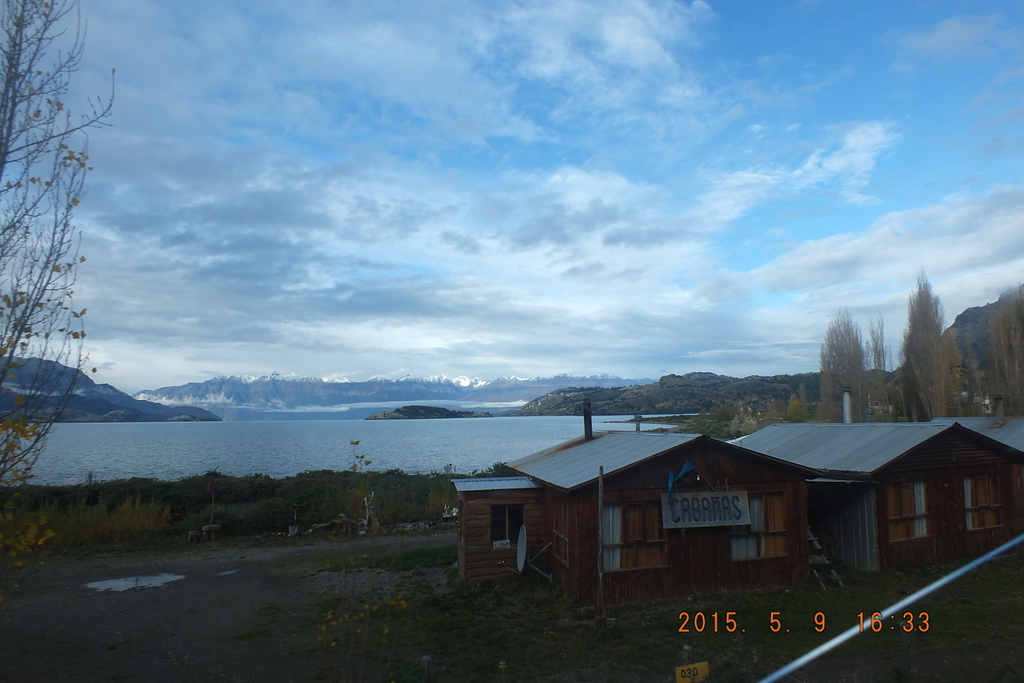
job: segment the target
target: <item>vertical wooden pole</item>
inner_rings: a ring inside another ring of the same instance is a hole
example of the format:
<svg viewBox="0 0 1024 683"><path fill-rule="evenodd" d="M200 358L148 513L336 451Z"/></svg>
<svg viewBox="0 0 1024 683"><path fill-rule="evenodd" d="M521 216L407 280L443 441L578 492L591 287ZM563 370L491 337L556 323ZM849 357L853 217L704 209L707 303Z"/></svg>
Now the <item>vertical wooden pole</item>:
<svg viewBox="0 0 1024 683"><path fill-rule="evenodd" d="M597 563L598 570L597 574L598 584L596 610L596 626L603 627L606 623L604 604L603 575L604 571L603 546L603 495L604 491L603 472L603 466L599 466L598 489L597 546L598 550Z"/></svg>
<svg viewBox="0 0 1024 683"><path fill-rule="evenodd" d="M902 665L904 680L912 683L917 681L917 664L914 631L908 632L904 630L901 634L902 638Z"/></svg>

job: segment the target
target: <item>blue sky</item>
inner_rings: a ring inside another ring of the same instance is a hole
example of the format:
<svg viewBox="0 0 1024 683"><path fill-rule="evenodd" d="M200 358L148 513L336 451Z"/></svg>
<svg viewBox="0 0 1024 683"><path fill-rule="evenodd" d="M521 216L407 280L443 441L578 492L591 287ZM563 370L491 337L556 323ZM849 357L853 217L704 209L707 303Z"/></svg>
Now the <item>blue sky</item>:
<svg viewBox="0 0 1024 683"><path fill-rule="evenodd" d="M233 374L282 373L359 380L375 376L610 374L639 378L701 370L743 376L816 370L820 342L831 317L844 305L861 325L882 314L895 356L905 321L907 297L923 268L951 317L1024 281L1024 6L1017 2L683 2L651 1L394 3L80 0L88 30L85 60L73 86L78 97L105 92L116 67L117 95L110 127L92 131L90 193L78 216L87 263L75 294L88 309L88 350L102 380L131 391Z"/></svg>

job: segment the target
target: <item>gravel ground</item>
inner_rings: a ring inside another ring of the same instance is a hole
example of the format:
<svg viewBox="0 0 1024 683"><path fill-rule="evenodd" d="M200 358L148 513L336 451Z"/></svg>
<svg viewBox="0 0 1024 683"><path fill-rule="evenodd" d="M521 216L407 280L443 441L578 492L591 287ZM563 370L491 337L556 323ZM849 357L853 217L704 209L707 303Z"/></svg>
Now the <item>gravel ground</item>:
<svg viewBox="0 0 1024 683"><path fill-rule="evenodd" d="M296 539L269 539L263 548L211 543L175 552L118 554L77 558L51 557L17 586L8 587L0 614L0 681L145 681L151 683L186 681L305 681L322 678L326 663L310 621L316 618L318 605L335 590L352 594L371 589L389 594L413 573L371 569L340 572L322 571L328 563L369 554L455 544L454 533L424 536L384 537L338 542L311 543ZM183 576L157 587L100 592L85 586L91 582L167 574ZM415 575L442 590L446 583L444 570L417 570Z"/></svg>

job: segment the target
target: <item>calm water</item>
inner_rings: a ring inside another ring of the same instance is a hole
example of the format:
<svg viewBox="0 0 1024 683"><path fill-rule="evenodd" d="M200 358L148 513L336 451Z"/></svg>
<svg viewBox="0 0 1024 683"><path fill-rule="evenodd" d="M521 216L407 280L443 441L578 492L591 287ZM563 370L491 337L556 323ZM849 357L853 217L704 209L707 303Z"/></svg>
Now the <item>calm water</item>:
<svg viewBox="0 0 1024 683"><path fill-rule="evenodd" d="M463 419L366 421L360 420L324 420L259 422L139 423L57 424L34 471L36 484L82 483L90 469L100 481L138 476L170 480L215 470L232 475L261 473L276 477L288 476L307 470L348 468L354 462L351 441L361 441L355 450L372 462L369 469L400 469L410 472L440 471L449 463L462 473L485 469L500 461L510 461L582 435L582 417L499 417ZM634 429L634 425L608 423L626 417L594 417L594 429Z"/></svg>

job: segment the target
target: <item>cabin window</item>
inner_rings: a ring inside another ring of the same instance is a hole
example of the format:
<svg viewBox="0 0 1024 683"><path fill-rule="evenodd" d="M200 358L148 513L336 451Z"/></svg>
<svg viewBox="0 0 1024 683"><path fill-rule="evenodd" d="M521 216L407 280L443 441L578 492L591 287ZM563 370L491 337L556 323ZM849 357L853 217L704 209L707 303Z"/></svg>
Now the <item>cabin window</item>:
<svg viewBox="0 0 1024 683"><path fill-rule="evenodd" d="M784 497L782 492L748 496L751 525L732 526L733 534L731 538L731 556L733 560L753 559L784 556L787 554Z"/></svg>
<svg viewBox="0 0 1024 683"><path fill-rule="evenodd" d="M966 516L967 529L978 529L997 526L1001 526L998 478L996 474L985 474L964 477L964 484Z"/></svg>
<svg viewBox="0 0 1024 683"><path fill-rule="evenodd" d="M523 505L491 505L491 540L492 548L507 548L516 547L520 528L523 524Z"/></svg>
<svg viewBox="0 0 1024 683"><path fill-rule="evenodd" d="M569 508L568 501L554 496L552 509L553 519L553 551L554 557L566 565L568 565L568 541L569 519Z"/></svg>
<svg viewBox="0 0 1024 683"><path fill-rule="evenodd" d="M925 490L925 481L907 482L887 486L887 505L889 532L890 541L895 541L928 536L927 513Z"/></svg>
<svg viewBox="0 0 1024 683"><path fill-rule="evenodd" d="M604 570L633 569L666 566L666 550L660 516L661 507L659 502L636 502L638 503L606 504L603 509L602 528L604 552Z"/></svg>

